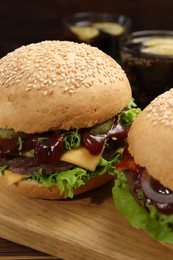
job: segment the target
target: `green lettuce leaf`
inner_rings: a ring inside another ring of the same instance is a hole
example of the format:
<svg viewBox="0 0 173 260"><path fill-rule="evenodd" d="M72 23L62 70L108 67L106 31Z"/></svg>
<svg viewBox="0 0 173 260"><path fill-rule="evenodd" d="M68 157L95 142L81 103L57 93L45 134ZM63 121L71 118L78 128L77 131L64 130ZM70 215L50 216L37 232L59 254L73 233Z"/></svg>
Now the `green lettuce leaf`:
<svg viewBox="0 0 173 260"><path fill-rule="evenodd" d="M98 176L98 172L100 176L102 174L105 172L108 172L109 174L114 175L115 173L115 165L119 163L121 159L122 155L121 153L116 153L116 155L111 159L113 160L107 161L106 159L102 158L101 159L98 166L97 167L95 171Z"/></svg>
<svg viewBox="0 0 173 260"><path fill-rule="evenodd" d="M89 174L87 174L87 171L81 168L77 167L76 168L58 173L54 173L50 175L47 175L43 174L41 170L35 175L30 175L29 179L31 179L40 183L48 187L50 187L54 184L56 184L60 190L61 194L64 193L64 197L67 198L67 197L72 198L73 198L74 194L74 189L79 188L80 186L85 184L85 183L89 178Z"/></svg>
<svg viewBox="0 0 173 260"><path fill-rule="evenodd" d="M130 222L132 226L138 229L140 228L144 230L150 237L158 241L166 243L173 244L173 215L166 215L161 213L153 206L149 206L149 211L148 211L138 204L132 195L129 191L128 187L128 183L125 175L122 171L118 171L118 178L115 182L115 184L112 190L113 197L114 201L116 207L126 219Z"/></svg>
<svg viewBox="0 0 173 260"><path fill-rule="evenodd" d="M72 198L73 198L74 194L74 190L85 184L89 179L100 176L106 172L113 174L115 173L115 164L119 162L120 160L120 155L119 153L110 161L106 161L103 157L100 161L100 162L95 171L91 171L78 167L74 168L74 169L48 175L43 174L41 170L36 174L28 176L30 177L28 178L36 181L48 187L50 187L54 184L58 185L58 186L62 195L63 192L66 199L67 197Z"/></svg>
<svg viewBox="0 0 173 260"><path fill-rule="evenodd" d="M64 146L65 150L71 150L71 149L80 147L81 143L81 136L79 132L78 131L77 129L76 131L66 132L64 136Z"/></svg>
<svg viewBox="0 0 173 260"><path fill-rule="evenodd" d="M125 108L124 109L118 116L119 121L125 128L129 128L134 121L141 111L141 109L135 106L137 105L134 103L134 99L132 99L129 103L127 107Z"/></svg>
<svg viewBox="0 0 173 260"><path fill-rule="evenodd" d="M0 174L3 175L5 171L8 167L7 165L3 165L5 166L0 166Z"/></svg>

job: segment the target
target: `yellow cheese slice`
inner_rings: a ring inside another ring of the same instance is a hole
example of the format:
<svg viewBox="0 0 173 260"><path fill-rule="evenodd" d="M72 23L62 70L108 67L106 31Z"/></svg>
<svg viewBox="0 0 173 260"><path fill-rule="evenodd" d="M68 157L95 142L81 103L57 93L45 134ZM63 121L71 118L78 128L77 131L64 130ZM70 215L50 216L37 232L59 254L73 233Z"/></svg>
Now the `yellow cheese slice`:
<svg viewBox="0 0 173 260"><path fill-rule="evenodd" d="M3 176L8 186L12 185L12 184L16 183L22 179L26 178L28 176L17 173L14 173L8 170L5 170L4 174Z"/></svg>
<svg viewBox="0 0 173 260"><path fill-rule="evenodd" d="M89 152L86 148L82 147L79 148L70 150L66 152L61 156L60 160L75 164L76 165L89 170L94 171L99 162L101 158L102 152L99 154L95 156L94 156L91 154Z"/></svg>
<svg viewBox="0 0 173 260"><path fill-rule="evenodd" d="M60 159L62 161L64 161L75 164L76 165L89 170L94 171L98 164L101 158L102 154L102 152L99 154L95 156L89 153L89 151L83 147L79 147L81 148L73 149L64 153ZM7 185L9 186L23 179L28 177L27 175L23 175L18 173L14 173L8 170L5 170L3 177L4 178Z"/></svg>

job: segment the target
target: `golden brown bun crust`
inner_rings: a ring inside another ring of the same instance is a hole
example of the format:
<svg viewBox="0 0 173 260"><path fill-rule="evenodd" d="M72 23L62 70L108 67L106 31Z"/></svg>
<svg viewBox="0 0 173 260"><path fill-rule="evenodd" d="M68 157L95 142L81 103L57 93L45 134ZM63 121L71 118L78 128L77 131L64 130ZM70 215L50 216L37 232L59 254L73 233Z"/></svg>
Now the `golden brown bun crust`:
<svg viewBox="0 0 173 260"><path fill-rule="evenodd" d="M60 191L56 184L51 187L53 188L49 188L40 184L35 181L20 180L17 184L13 184L17 186L17 191L26 196L31 198L48 199L62 199L64 198L64 194L60 194ZM109 174L106 173L98 177L90 179L86 184L80 187L74 191L74 195L78 195L84 193L84 192L92 190L106 183L112 179L114 177Z"/></svg>
<svg viewBox="0 0 173 260"><path fill-rule="evenodd" d="M154 100L142 111L133 124L129 132L128 137L129 147L129 151L134 158L135 162L141 166L145 167L148 171L151 176L158 180L166 187L173 190L173 88L158 97Z"/></svg>
<svg viewBox="0 0 173 260"><path fill-rule="evenodd" d="M63 41L45 41L40 43L23 46L8 54L0 60L0 70L1 74L0 81L1 96L0 109L0 128L12 128L16 131L22 131L27 133L44 132L51 130L77 128L89 127L102 122L112 117L118 113L127 105L131 98L131 89L127 78L124 72L118 64L110 57L98 49L89 45Z"/></svg>
<svg viewBox="0 0 173 260"><path fill-rule="evenodd" d="M159 243L162 244L164 246L165 246L170 249L173 250L173 244L169 244L162 242Z"/></svg>

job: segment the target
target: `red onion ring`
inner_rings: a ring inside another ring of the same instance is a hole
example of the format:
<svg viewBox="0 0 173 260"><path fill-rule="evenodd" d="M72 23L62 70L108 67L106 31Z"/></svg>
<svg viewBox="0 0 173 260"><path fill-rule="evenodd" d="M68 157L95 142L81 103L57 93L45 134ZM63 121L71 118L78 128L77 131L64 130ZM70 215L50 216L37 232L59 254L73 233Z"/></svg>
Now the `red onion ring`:
<svg viewBox="0 0 173 260"><path fill-rule="evenodd" d="M164 190L165 188L165 193L167 193L168 194L164 194L157 192L159 191L154 190L151 183L153 179L146 171L147 170L144 170L141 175L141 180L140 178L141 184L141 186L143 191L147 198L148 198L152 201L156 202L157 203L170 204L172 203L173 205L173 192L166 188L160 184L159 184Z"/></svg>

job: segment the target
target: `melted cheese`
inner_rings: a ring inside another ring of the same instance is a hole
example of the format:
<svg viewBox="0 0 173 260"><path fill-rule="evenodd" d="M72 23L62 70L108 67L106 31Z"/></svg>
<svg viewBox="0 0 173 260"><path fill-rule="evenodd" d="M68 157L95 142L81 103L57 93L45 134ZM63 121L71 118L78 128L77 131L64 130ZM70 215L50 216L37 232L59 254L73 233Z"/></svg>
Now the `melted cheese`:
<svg viewBox="0 0 173 260"><path fill-rule="evenodd" d="M12 184L16 183L21 180L27 177L28 176L17 173L14 173L8 170L5 170L5 172L3 176L8 186L12 185Z"/></svg>
<svg viewBox="0 0 173 260"><path fill-rule="evenodd" d="M101 158L102 154L102 152L99 154L95 156L91 155L88 150L82 147L79 148L75 149L73 149L64 153L60 159L61 161L65 161L71 163L72 163L78 166L89 170L94 171L98 164ZM7 185L9 186L20 181L21 180L28 177L27 175L23 175L18 173L14 173L8 170L5 170L3 177L4 178ZM27 154L28 156L30 155L28 154Z"/></svg>
<svg viewBox="0 0 173 260"><path fill-rule="evenodd" d="M71 163L72 163L81 167L89 170L94 171L99 162L101 158L102 152L99 154L95 156L89 153L89 151L83 147L81 147L79 148L70 150L66 152L62 155L60 159L61 161L65 161Z"/></svg>

